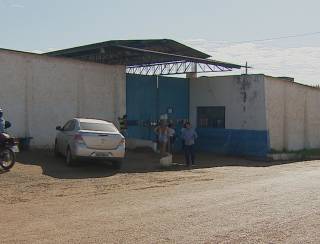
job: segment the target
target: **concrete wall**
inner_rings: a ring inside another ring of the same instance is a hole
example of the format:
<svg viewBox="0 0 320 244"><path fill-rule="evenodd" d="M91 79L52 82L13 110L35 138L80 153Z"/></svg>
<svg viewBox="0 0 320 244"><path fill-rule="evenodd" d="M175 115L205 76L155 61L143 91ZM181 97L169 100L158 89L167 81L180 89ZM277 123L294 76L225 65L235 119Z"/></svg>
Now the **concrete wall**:
<svg viewBox="0 0 320 244"><path fill-rule="evenodd" d="M296 150L316 148L320 148L320 115L319 111L320 105L320 90L299 84L283 79L265 76L265 79L267 122L269 132L271 149L282 151L283 150Z"/></svg>
<svg viewBox="0 0 320 244"><path fill-rule="evenodd" d="M264 75L248 75L246 76L234 76L212 77L202 77L190 80L190 119L193 125L196 125L197 121L197 106L225 106L226 117L225 118L225 125L226 129L257 130L266 130L265 96L264 91Z"/></svg>
<svg viewBox="0 0 320 244"><path fill-rule="evenodd" d="M269 138L267 129L265 100L264 79L264 75L244 75L240 76L208 77L201 77L197 79L191 79L190 84L190 119L193 125L197 127L197 107L202 106L225 106L225 129L217 128L197 128L199 137L196 144L198 150L212 152L220 154L250 156L264 158L269 151Z"/></svg>
<svg viewBox="0 0 320 244"><path fill-rule="evenodd" d="M34 146L45 147L53 146L54 141L56 125L61 125L69 119L73 117L89 117L115 121L118 116L125 113L125 66L112 66L61 58L56 58L39 55L4 50L0 50L0 105L4 110L5 116L13 125L9 132L18 137L31 136L34 138L32 142Z"/></svg>

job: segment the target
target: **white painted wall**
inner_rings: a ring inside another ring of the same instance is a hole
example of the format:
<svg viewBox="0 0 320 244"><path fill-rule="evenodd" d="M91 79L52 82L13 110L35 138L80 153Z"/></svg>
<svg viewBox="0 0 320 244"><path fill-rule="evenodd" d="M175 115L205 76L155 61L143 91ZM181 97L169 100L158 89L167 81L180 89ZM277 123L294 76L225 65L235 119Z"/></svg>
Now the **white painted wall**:
<svg viewBox="0 0 320 244"><path fill-rule="evenodd" d="M284 150L296 150L316 148L320 148L320 89L310 87L296 83L284 78L279 78L262 75L248 75L245 81L243 76L202 77L190 80L190 118L192 123L196 126L197 120L197 106L226 106L226 129L268 130L270 138L270 148L281 151Z"/></svg>
<svg viewBox="0 0 320 244"><path fill-rule="evenodd" d="M267 127L266 122L265 104L264 83L264 75L250 75L244 76L230 76L202 77L190 80L190 119L193 125L196 125L197 121L197 106L225 106L226 110L226 129L262 130L266 130Z"/></svg>
<svg viewBox="0 0 320 244"><path fill-rule="evenodd" d="M267 121L270 138L270 145L272 149L281 151L285 149L288 150L296 150L316 148L320 148L320 115L319 111L320 105L320 90L310 87L302 85L283 79L265 76L267 119Z"/></svg>
<svg viewBox="0 0 320 244"><path fill-rule="evenodd" d="M41 147L50 147L54 144L55 130L56 125L61 125L69 119L75 117L85 117L98 118L116 122L118 116L125 114L125 66L113 65L113 66L80 61L62 58L48 57L41 55L31 54L4 50L0 50L0 105L4 110L5 116L13 125L9 132L18 137L31 136L34 138L32 142L34 146Z"/></svg>

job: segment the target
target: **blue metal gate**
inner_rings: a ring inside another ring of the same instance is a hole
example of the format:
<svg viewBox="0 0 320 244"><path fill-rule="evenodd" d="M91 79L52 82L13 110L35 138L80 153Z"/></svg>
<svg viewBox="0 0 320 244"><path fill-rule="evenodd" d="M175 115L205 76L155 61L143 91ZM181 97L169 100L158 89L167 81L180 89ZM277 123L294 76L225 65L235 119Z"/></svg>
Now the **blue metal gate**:
<svg viewBox="0 0 320 244"><path fill-rule="evenodd" d="M153 125L159 120L161 115L167 114L169 120L173 121L178 134L180 131L182 121L189 118L189 83L188 79L171 77L134 75L127 74L126 85L126 105L128 120L128 137L133 138L149 140L154 140L155 138Z"/></svg>

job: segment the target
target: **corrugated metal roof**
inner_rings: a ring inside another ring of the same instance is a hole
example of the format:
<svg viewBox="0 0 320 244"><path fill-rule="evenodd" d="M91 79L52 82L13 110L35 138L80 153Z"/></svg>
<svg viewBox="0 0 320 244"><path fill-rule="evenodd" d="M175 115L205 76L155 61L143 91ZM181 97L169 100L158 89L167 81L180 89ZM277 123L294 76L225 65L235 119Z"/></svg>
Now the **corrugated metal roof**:
<svg viewBox="0 0 320 244"><path fill-rule="evenodd" d="M98 51L103 48L106 49L113 48L119 46L125 46L135 48L144 49L168 53L193 57L205 58L209 58L211 56L192 48L170 39L151 39L149 40L116 40L86 45L72 48L55 51L47 53L48 55L55 56L65 56L72 57L82 55L93 52Z"/></svg>
<svg viewBox="0 0 320 244"><path fill-rule="evenodd" d="M192 48L170 39L155 39L153 40L122 40L110 41L87 45L47 53L44 55L67 57L84 60L109 64L120 64L128 66L141 65L155 64L182 61L188 61L222 66L228 68L234 68L238 69L243 66L224 62L208 59L211 56Z"/></svg>

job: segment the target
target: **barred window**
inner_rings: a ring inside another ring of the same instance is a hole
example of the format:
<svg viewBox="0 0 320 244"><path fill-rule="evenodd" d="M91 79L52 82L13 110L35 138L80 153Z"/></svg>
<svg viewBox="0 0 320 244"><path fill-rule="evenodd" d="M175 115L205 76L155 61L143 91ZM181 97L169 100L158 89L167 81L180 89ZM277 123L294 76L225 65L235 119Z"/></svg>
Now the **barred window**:
<svg viewBox="0 0 320 244"><path fill-rule="evenodd" d="M206 107L198 107L197 110L197 124L199 128L225 128L225 107L223 106L210 106Z"/></svg>

